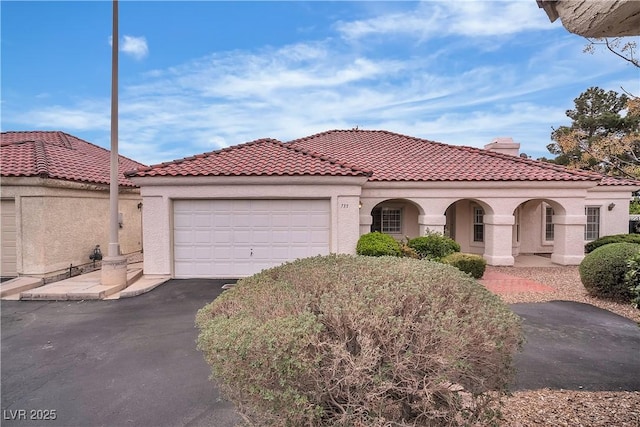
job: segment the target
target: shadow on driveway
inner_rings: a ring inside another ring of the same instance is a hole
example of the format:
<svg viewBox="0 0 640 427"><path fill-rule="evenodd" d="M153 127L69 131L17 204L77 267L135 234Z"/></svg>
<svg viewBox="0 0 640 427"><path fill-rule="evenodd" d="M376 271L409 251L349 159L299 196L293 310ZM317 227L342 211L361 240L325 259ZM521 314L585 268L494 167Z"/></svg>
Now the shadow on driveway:
<svg viewBox="0 0 640 427"><path fill-rule="evenodd" d="M214 383L208 379L210 371L196 345L197 330L194 325L196 311L222 293L221 286L229 281L193 279L170 281L151 292L134 298L108 301L58 302L38 302L2 301L1 346L2 372L2 426L202 426L233 427L240 421L232 404L222 399ZM522 317L527 340L523 353L517 355L515 389L556 388L594 390L640 390L640 328L634 322L606 311L584 304L557 301L538 304L513 304L512 309ZM30 420L30 415L43 415L32 410L55 411L55 421Z"/></svg>

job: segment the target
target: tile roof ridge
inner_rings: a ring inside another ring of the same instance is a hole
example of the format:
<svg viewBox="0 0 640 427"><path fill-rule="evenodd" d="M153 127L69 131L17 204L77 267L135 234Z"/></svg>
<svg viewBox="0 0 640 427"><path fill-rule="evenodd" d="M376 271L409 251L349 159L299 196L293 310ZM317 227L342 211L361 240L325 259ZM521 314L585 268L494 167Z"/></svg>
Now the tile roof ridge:
<svg viewBox="0 0 640 427"><path fill-rule="evenodd" d="M44 141L33 141L34 147L35 163L36 175L42 178L49 178L50 174L48 168L48 163L45 145Z"/></svg>
<svg viewBox="0 0 640 427"><path fill-rule="evenodd" d="M81 138L74 135L69 134L63 131L54 131L60 133L64 136L65 140L69 141L69 138L73 138L91 146L99 149L104 151L110 154L110 150L106 148L85 140ZM125 159L130 161L141 165L146 166L148 166L128 157L123 155L118 152L118 157L122 159Z"/></svg>
<svg viewBox="0 0 640 427"><path fill-rule="evenodd" d="M61 131L56 132L62 141L66 148L73 150L75 150L75 149L71 143L70 138L69 140L70 135L66 133Z"/></svg>
<svg viewBox="0 0 640 427"><path fill-rule="evenodd" d="M604 176L596 172L579 169L575 169L565 166L534 159L515 156L509 154L492 151L475 147L459 146L452 146L457 148L476 151L478 154L490 156L527 164L545 169L549 169L558 172L562 172L593 179L594 180L601 180Z"/></svg>
<svg viewBox="0 0 640 427"><path fill-rule="evenodd" d="M5 131L1 132L2 135L7 134L54 134L58 136L62 142L62 147L71 150L77 150L73 145L71 141L74 139L83 143L101 150L110 153L110 150L88 141L76 136L60 130L27 130L25 131ZM118 157L143 166L148 166L140 162L118 153ZM7 146L27 142L36 142L37 138L32 138L32 139L23 141L11 142L6 144L2 144L2 146ZM43 144L48 145L46 142L40 140Z"/></svg>
<svg viewBox="0 0 640 427"><path fill-rule="evenodd" d="M278 141L284 148L318 159L322 161L327 161L332 164L334 164L342 168L348 169L354 172L358 172L364 174L365 176L369 176L373 175L373 171L361 168L357 166L317 152L294 146L291 142L283 143Z"/></svg>
<svg viewBox="0 0 640 427"><path fill-rule="evenodd" d="M224 147L218 149L189 156L169 161L151 165L144 165L146 166L133 170L127 171L123 174L128 177L132 177L141 172L146 172L157 168L161 168L173 165L178 165L187 161L195 160L201 158L205 158L225 152L233 151L245 148L249 146L265 143L277 143L282 144L281 142L273 138L263 138L235 145Z"/></svg>
<svg viewBox="0 0 640 427"><path fill-rule="evenodd" d="M382 129L368 129L355 128L351 129L334 129L295 139L286 143L294 143L316 138L330 134L337 133L377 133L390 135L404 138L421 142L439 145L444 146L454 146L449 144L412 136Z"/></svg>

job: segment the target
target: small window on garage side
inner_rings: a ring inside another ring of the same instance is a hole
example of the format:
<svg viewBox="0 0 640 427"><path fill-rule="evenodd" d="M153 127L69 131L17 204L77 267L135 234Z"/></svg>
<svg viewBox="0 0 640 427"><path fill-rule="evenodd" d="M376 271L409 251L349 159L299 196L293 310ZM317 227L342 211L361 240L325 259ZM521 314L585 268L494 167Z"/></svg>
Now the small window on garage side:
<svg viewBox="0 0 640 427"><path fill-rule="evenodd" d="M372 214L373 220L371 228L371 232L378 231L383 233L396 234L400 234L402 231L402 208L394 208L384 207L382 208L377 208L373 209Z"/></svg>
<svg viewBox="0 0 640 427"><path fill-rule="evenodd" d="M545 212L545 241L554 241L554 228L553 219L554 211L552 207L546 205Z"/></svg>
<svg viewBox="0 0 640 427"><path fill-rule="evenodd" d="M480 207L477 206L473 208L473 242L484 242L484 222L483 224L484 210Z"/></svg>
<svg viewBox="0 0 640 427"><path fill-rule="evenodd" d="M585 228L585 232L584 239L588 241L597 240L600 236L600 207L587 206L585 209L585 213L587 217L587 222Z"/></svg>

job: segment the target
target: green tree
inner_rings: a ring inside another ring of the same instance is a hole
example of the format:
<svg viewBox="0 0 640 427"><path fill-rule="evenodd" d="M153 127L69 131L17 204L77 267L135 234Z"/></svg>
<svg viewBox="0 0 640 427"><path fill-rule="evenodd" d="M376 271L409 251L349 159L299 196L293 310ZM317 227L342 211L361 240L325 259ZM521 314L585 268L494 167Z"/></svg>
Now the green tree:
<svg viewBox="0 0 640 427"><path fill-rule="evenodd" d="M609 175L640 178L640 99L612 91L606 91L597 87L591 87L574 100L575 108L565 113L572 121L571 126L562 126L553 130L551 137L554 142L548 145L547 149L556 156L551 162L571 167L595 171Z"/></svg>

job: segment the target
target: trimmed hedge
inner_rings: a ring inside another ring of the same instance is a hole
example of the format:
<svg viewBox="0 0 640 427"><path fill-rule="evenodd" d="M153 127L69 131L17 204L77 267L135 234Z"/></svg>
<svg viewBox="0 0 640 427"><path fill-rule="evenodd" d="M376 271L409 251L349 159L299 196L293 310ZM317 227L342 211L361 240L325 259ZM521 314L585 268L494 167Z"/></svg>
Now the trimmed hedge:
<svg viewBox="0 0 640 427"><path fill-rule="evenodd" d="M625 281L625 274L627 273L629 260L640 250L640 245L632 243L612 243L600 247L585 256L579 267L579 271L582 282L589 294L598 297L609 298L623 300L630 300L631 296L630 290Z"/></svg>
<svg viewBox="0 0 640 427"><path fill-rule="evenodd" d="M367 234L361 235L357 243L356 250L357 255L374 256L401 256L402 254L400 244L390 235L378 232L372 232Z"/></svg>
<svg viewBox="0 0 640 427"><path fill-rule="evenodd" d="M640 309L640 251L630 258L627 264L628 269L625 275L625 283L629 289L631 304L636 308Z"/></svg>
<svg viewBox="0 0 640 427"><path fill-rule="evenodd" d="M438 261L439 260L454 252L460 252L460 245L454 240L439 233L430 232L425 236L415 238L408 241L407 245L416 251L420 257L420 258Z"/></svg>
<svg viewBox="0 0 640 427"><path fill-rule="evenodd" d="M482 256L475 254L461 253L457 252L446 256L440 262L453 266L477 279L482 277L486 269L487 262Z"/></svg>
<svg viewBox="0 0 640 427"><path fill-rule="evenodd" d="M497 297L467 275L450 266L407 258L331 255L298 260L244 279L198 312L196 323L200 329L198 345L221 388L251 422L257 425L297 426L486 425L496 420L496 407L512 379L512 355L522 342L519 318Z"/></svg>
<svg viewBox="0 0 640 427"><path fill-rule="evenodd" d="M640 244L640 234L619 234L615 235L604 236L589 243L585 244L585 253L590 253L597 248L608 244L615 243L621 243L625 242L630 243Z"/></svg>

